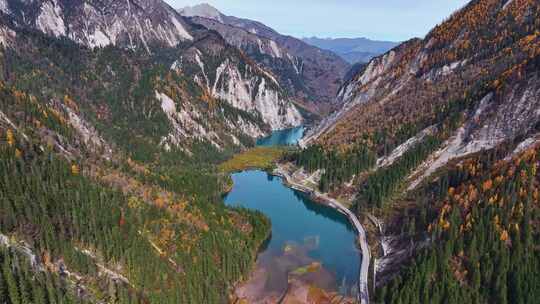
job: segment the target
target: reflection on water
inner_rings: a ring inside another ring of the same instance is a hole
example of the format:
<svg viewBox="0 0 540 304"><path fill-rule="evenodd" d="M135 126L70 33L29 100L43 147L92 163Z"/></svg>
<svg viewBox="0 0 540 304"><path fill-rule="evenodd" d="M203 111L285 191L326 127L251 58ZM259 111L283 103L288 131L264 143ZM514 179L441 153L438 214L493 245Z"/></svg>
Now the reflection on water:
<svg viewBox="0 0 540 304"><path fill-rule="evenodd" d="M270 136L257 140L257 146L279 146L296 145L301 138L303 137L305 129L302 125L299 127L276 131L273 132Z"/></svg>
<svg viewBox="0 0 540 304"><path fill-rule="evenodd" d="M360 254L355 245L356 234L345 216L330 208L313 202L305 195L284 186L280 177L269 177L267 173L259 171L248 171L232 175L235 186L225 199L226 204L237 205L261 211L272 220L272 237L262 249L258 257L258 268L264 270L266 276L260 289L266 292L283 292L287 287L287 278L293 275L300 276L305 281L327 290L340 290L346 294L350 294L357 281L360 261Z"/></svg>

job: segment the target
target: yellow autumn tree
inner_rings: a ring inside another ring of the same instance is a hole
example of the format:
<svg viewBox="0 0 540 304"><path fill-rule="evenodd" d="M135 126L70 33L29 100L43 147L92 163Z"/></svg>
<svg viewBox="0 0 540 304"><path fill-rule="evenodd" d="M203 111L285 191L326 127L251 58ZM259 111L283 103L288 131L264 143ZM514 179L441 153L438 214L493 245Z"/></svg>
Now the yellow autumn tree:
<svg viewBox="0 0 540 304"><path fill-rule="evenodd" d="M7 142L10 147L14 146L15 142L15 138L11 129L8 129L6 133L6 140Z"/></svg>
<svg viewBox="0 0 540 304"><path fill-rule="evenodd" d="M79 175L80 173L80 168L75 164L74 163L71 167L71 171L73 175Z"/></svg>

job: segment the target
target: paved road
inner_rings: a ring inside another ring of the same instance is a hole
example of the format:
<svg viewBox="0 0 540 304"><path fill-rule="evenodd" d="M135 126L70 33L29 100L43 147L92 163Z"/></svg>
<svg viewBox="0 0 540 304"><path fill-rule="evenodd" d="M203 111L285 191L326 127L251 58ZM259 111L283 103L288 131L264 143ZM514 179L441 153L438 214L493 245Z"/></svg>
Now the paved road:
<svg viewBox="0 0 540 304"><path fill-rule="evenodd" d="M293 188L299 191L308 193L318 198L325 200L328 204L330 206L336 209L346 215L357 231L362 254L362 260L359 278L359 293L358 297L361 304L369 304L368 274L371 257L365 230L354 213L344 206L338 201L324 194L294 182L290 175L284 170L278 166L274 173L279 176L283 177Z"/></svg>

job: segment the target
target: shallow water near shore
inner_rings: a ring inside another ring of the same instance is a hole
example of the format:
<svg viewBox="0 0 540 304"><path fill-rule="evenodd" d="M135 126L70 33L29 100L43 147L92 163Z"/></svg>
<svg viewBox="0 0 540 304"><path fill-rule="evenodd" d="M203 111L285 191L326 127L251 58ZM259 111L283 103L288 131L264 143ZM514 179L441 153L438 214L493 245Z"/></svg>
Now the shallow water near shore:
<svg viewBox="0 0 540 304"><path fill-rule="evenodd" d="M361 254L356 245L356 232L345 215L332 208L314 202L306 194L286 187L280 177L276 177L262 171L252 170L233 174L234 188L225 198L225 204L233 206L240 206L262 212L272 221L272 236L265 244L258 255L256 270L244 291L253 299L277 299L287 291L289 279L297 279L307 286L313 286L344 295L353 296L357 293L357 285L361 258ZM277 131L267 138L259 140L258 146L295 145L304 134L304 126L290 129Z"/></svg>
<svg viewBox="0 0 540 304"><path fill-rule="evenodd" d="M231 175L235 185L225 199L225 203L229 205L240 206L260 211L270 218L272 225L272 237L258 256L258 266L263 268L270 273L271 278L266 285L270 290L278 292L286 288L287 282L287 273L301 272L305 266L320 263L322 270L311 278L315 286L329 290L335 290L345 294L351 294L358 279L358 272L360 264L360 254L355 244L356 234L346 217L332 208L313 202L304 194L291 189L283 185L281 178L272 176L263 171L248 171Z"/></svg>

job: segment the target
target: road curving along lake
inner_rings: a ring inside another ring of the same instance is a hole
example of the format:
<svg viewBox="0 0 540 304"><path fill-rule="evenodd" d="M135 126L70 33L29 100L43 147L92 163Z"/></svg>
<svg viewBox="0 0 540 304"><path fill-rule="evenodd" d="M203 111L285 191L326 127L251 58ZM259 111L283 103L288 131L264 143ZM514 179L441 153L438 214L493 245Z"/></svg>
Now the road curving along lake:
<svg viewBox="0 0 540 304"><path fill-rule="evenodd" d="M227 205L244 207L262 212L272 221L272 236L263 247L258 256L256 269L252 279L244 285L241 294L254 302L271 299L276 300L287 293L291 280L303 282L306 286L313 286L329 292L355 298L358 293L358 284L361 255L357 245L357 232L345 215L330 207L314 202L305 194L285 186L281 177L273 176L263 171L251 170L232 174L234 186L224 199ZM279 134L281 139L290 139L294 134ZM298 134L298 128L289 131Z"/></svg>

